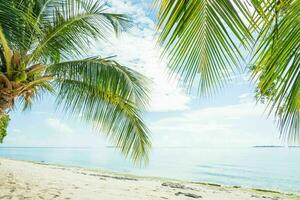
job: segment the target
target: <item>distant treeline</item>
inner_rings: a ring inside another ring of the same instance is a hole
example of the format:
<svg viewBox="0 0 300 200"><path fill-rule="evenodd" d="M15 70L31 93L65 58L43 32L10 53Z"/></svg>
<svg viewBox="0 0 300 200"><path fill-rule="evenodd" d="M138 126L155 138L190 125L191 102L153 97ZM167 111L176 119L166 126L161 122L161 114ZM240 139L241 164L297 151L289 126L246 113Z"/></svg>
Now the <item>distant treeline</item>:
<svg viewBox="0 0 300 200"><path fill-rule="evenodd" d="M255 148L286 148L284 147L293 148L300 148L300 146L277 146L267 145L265 146L252 146Z"/></svg>

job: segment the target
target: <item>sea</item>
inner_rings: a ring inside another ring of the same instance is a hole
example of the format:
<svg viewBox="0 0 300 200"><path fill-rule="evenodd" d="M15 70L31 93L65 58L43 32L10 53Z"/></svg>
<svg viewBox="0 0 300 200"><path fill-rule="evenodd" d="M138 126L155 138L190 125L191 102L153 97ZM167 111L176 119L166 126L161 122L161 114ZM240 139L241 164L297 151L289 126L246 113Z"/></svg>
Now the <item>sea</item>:
<svg viewBox="0 0 300 200"><path fill-rule="evenodd" d="M126 160L118 151L118 149L111 147L83 148L67 148L51 147L47 148L33 147L0 147L0 156L13 159L40 162L50 164L55 164L113 171L114 172L128 173L138 175L170 178L196 182L203 182L221 184L231 186L240 186L248 188L257 188L280 191L282 192L300 194L300 148L275 147L220 148L164 147L153 147L150 157L150 160L147 166L135 165L129 160Z"/></svg>

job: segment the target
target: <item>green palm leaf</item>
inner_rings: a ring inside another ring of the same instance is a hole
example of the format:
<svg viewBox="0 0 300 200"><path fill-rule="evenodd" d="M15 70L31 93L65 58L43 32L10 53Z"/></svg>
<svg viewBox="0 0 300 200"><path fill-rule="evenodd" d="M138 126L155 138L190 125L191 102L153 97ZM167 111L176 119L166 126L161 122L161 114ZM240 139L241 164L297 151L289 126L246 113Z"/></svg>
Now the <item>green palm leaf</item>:
<svg viewBox="0 0 300 200"><path fill-rule="evenodd" d="M113 61L107 59L92 58L77 61L65 62L58 64L49 67L49 73L57 75L56 83L59 88L59 92L57 96L57 101L58 105L63 105L64 111L69 114L74 115L82 115L83 119L94 124L95 128L100 128L121 150L126 156L130 156L135 161L143 161L147 162L149 152L151 145L148 134L149 131L141 118L141 112L147 104L148 96L148 92L146 87L147 83L147 79L142 75Z"/></svg>
<svg viewBox="0 0 300 200"><path fill-rule="evenodd" d="M243 61L243 56L241 52L242 47L246 47L251 38L250 32L238 13L243 13L247 21L250 17L244 4L237 1L233 1L236 6L229 0L215 1L217 0L193 0L189 1L171 0L156 1L160 9L158 16L159 18L159 28L161 32L159 40L165 50L164 55L168 57L171 71L176 73L182 75L184 82L190 87L197 84L200 92L209 93L228 80L229 75L239 67L241 61Z"/></svg>
<svg viewBox="0 0 300 200"><path fill-rule="evenodd" d="M256 65L253 76L259 80L259 84L258 87L261 97L267 96L270 112L274 112L279 118L279 125L283 138L284 138L290 141L295 141L299 140L300 126L300 28L299 23L300 19L299 15L300 11L300 0L291 0L279 3L278 1L270 1L264 4L256 5L257 7L260 6L257 13L261 20L261 25L258 30L258 47L255 53L253 61ZM264 12L258 12L262 10Z"/></svg>
<svg viewBox="0 0 300 200"><path fill-rule="evenodd" d="M101 1L87 0L62 0L54 8L47 11L42 8L40 12L44 12L46 17L43 18L43 21L39 18L37 18L37 22L47 25L45 26L41 26L41 31L43 32L43 36L39 42L38 45L33 52L29 61L38 61L44 57L53 59L54 61L58 61L61 59L67 59L71 57L80 57L87 51L91 44L91 39L97 40L98 39L106 39L112 31L116 31L116 33L128 26L128 20L126 16L118 14L107 13L105 4ZM40 17L42 13L38 13Z"/></svg>
<svg viewBox="0 0 300 200"><path fill-rule="evenodd" d="M40 32L39 27L34 23L35 17L30 8L33 2L29 1L7 0L1 0L0 7L0 23L6 37L10 44L10 48L17 49L21 52L26 52L28 49L32 41L31 39L34 34Z"/></svg>

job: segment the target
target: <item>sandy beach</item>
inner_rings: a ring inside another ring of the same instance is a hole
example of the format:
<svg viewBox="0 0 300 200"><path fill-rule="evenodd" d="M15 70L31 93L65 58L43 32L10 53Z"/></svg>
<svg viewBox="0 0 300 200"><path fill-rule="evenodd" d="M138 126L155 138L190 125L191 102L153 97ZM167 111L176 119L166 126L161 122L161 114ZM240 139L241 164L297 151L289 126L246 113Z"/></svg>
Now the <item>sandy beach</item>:
<svg viewBox="0 0 300 200"><path fill-rule="evenodd" d="M200 199L207 200L261 200L259 199L270 200L300 199L299 196L268 191L262 191L251 189L247 189L236 187L227 187L219 185L200 183L193 183L153 177L141 177L129 175L105 172L96 170L89 170L81 168L40 164L29 162L0 158L0 200L13 199L17 200L30 199L57 199L68 200L72 199L79 200L161 200L159 199L182 200Z"/></svg>

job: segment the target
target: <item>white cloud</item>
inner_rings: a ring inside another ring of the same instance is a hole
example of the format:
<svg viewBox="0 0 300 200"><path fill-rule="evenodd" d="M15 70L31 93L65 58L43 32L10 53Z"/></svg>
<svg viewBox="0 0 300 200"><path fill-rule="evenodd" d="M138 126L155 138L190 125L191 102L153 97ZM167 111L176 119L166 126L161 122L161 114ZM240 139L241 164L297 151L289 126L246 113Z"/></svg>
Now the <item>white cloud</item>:
<svg viewBox="0 0 300 200"><path fill-rule="evenodd" d="M160 56L161 49L157 45L155 38L155 23L151 18L147 16L145 7L149 6L140 2L134 3L122 0L110 0L109 2L112 8L112 11L129 15L134 21L134 25L131 29L124 33L117 39L112 39L109 44L98 43L91 52L94 55L110 56L114 55L118 56L115 59L119 62L140 72L150 78L153 82L151 96L150 111L162 112L165 111L175 111L188 109L188 104L191 98L187 95L178 86L178 81L176 78L170 79L166 70L167 66L166 61L161 59Z"/></svg>
<svg viewBox="0 0 300 200"><path fill-rule="evenodd" d="M253 97L253 94L251 93L244 93L240 95L239 98L241 99L250 98L248 97Z"/></svg>
<svg viewBox="0 0 300 200"><path fill-rule="evenodd" d="M252 103L238 103L240 104L224 106L205 108L187 111L180 115L171 117L152 123L150 127L153 133L153 143L157 146L163 146L167 145L174 146L178 146L213 147L225 147L244 146L277 144L280 142L278 138L279 135L271 119L267 119L267 117L263 115L264 107L263 105L258 105L256 106Z"/></svg>
<svg viewBox="0 0 300 200"><path fill-rule="evenodd" d="M13 130L12 128L12 132L17 133L21 133L22 132L21 129L14 128Z"/></svg>
<svg viewBox="0 0 300 200"><path fill-rule="evenodd" d="M49 115L49 112L41 111L33 111L32 114L43 115ZM52 114L52 113L51 112L51 114Z"/></svg>
<svg viewBox="0 0 300 200"><path fill-rule="evenodd" d="M54 129L55 131L56 132L64 134L69 134L74 132L74 130L66 124L62 122L58 119L54 118L48 118L46 121L47 125Z"/></svg>
<svg viewBox="0 0 300 200"><path fill-rule="evenodd" d="M244 93L240 95L239 98L240 102L243 103L250 103L254 101L255 100L254 95L253 93Z"/></svg>

